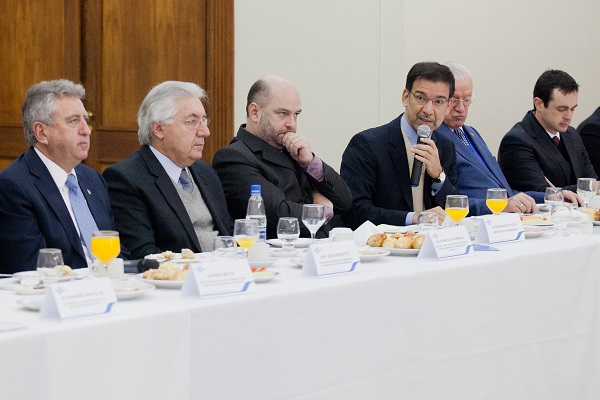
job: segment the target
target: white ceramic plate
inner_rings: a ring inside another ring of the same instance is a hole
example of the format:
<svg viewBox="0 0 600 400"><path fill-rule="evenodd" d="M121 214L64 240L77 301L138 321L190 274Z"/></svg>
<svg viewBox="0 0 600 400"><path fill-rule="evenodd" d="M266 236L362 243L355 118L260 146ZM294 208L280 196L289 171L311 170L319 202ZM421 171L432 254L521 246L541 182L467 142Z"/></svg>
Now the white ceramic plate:
<svg viewBox="0 0 600 400"><path fill-rule="evenodd" d="M420 249L407 249L387 248L381 248L375 247L373 248L386 250L390 251L390 254L393 255L410 256L417 255L420 251Z"/></svg>
<svg viewBox="0 0 600 400"><path fill-rule="evenodd" d="M294 249L292 250L283 250L280 248L275 248L270 251L271 256L281 258L287 258L296 257L299 253L299 251Z"/></svg>
<svg viewBox="0 0 600 400"><path fill-rule="evenodd" d="M24 308L34 311L40 311L44 301L45 297L41 296L31 296L33 297L28 297L20 298L20 299L16 301Z"/></svg>
<svg viewBox="0 0 600 400"><path fill-rule="evenodd" d="M368 262L373 261L381 257L391 254L391 253L388 249L378 248L370 248L367 250L362 250L364 251L359 250L359 255L361 262Z"/></svg>
<svg viewBox="0 0 600 400"><path fill-rule="evenodd" d="M308 238L297 238L293 245L296 248L306 248L310 246L313 242L312 239ZM267 243L275 247L282 247L283 244L281 240L277 239L269 239L268 238Z"/></svg>
<svg viewBox="0 0 600 400"><path fill-rule="evenodd" d="M182 259L181 257L181 253L173 253L173 257L171 258L165 258L162 254L151 254L144 257L146 259L152 259L157 261L161 263L167 261L177 263L182 263L191 262L195 260L193 259ZM207 254L201 253L194 253L196 259L207 256Z"/></svg>
<svg viewBox="0 0 600 400"><path fill-rule="evenodd" d="M128 279L126 280L112 280L113 289L117 298L119 301L133 299L141 296L150 291L155 290L155 285L135 279Z"/></svg>
<svg viewBox="0 0 600 400"><path fill-rule="evenodd" d="M523 226L553 226L552 222L548 220L543 220L536 219L532 220L526 220L522 221Z"/></svg>
<svg viewBox="0 0 600 400"><path fill-rule="evenodd" d="M542 230L538 231L525 231L525 238L527 239L536 238L541 236L548 232L547 230Z"/></svg>
<svg viewBox="0 0 600 400"><path fill-rule="evenodd" d="M40 274L36 271L21 271L23 272L18 272L14 274L13 273L13 277L19 280L25 279L29 278L40 279ZM62 276L58 278L59 283L60 282L72 280L77 278L79 274L75 273L73 275L69 276ZM87 268L86 271L87 273Z"/></svg>
<svg viewBox="0 0 600 400"><path fill-rule="evenodd" d="M277 259L272 257L268 259L270 260L264 261L257 261L249 262L250 266L253 267L271 267L277 260Z"/></svg>
<svg viewBox="0 0 600 400"><path fill-rule="evenodd" d="M136 277L142 281L153 285L158 288L181 288L183 284L184 280L158 280L144 279L142 273L136 275Z"/></svg>
<svg viewBox="0 0 600 400"><path fill-rule="evenodd" d="M253 276L255 283L263 283L271 281L278 273L277 272L269 271L262 271L264 272L259 272L253 273Z"/></svg>

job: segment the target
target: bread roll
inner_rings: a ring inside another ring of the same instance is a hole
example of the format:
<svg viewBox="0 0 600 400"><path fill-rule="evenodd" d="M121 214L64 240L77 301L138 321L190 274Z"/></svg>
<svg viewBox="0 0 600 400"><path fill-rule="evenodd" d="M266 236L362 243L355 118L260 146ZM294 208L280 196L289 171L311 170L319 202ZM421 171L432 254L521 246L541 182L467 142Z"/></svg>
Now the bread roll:
<svg viewBox="0 0 600 400"><path fill-rule="evenodd" d="M411 237L410 237L405 236L398 239L396 244L395 247L399 249L410 249L412 245L412 241L413 241Z"/></svg>
<svg viewBox="0 0 600 400"><path fill-rule="evenodd" d="M367 245L375 247L381 247L383 243L387 238L387 235L383 234L376 234L370 236L367 241Z"/></svg>
<svg viewBox="0 0 600 400"><path fill-rule="evenodd" d="M381 247L386 248L394 248L396 247L397 239L391 238L387 238L383 243Z"/></svg>
<svg viewBox="0 0 600 400"><path fill-rule="evenodd" d="M420 249L422 246L425 239L425 235L423 234L417 234L413 239L412 244L412 248L415 249Z"/></svg>
<svg viewBox="0 0 600 400"><path fill-rule="evenodd" d="M184 259L195 259L195 255L194 252L189 249L185 248L184 248L182 249L181 250L181 258Z"/></svg>

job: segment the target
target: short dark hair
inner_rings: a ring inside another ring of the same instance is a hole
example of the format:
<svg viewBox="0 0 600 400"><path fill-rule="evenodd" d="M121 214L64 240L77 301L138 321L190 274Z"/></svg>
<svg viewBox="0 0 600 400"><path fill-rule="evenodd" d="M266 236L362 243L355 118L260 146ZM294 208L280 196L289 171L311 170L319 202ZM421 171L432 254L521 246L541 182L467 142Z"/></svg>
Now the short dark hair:
<svg viewBox="0 0 600 400"><path fill-rule="evenodd" d="M449 98L452 98L455 90L455 79L450 69L446 66L436 62L422 62L414 65L408 72L405 86L408 91L412 91L413 84L418 79L423 79L435 82L441 82L449 84Z"/></svg>
<svg viewBox="0 0 600 400"><path fill-rule="evenodd" d="M578 91L579 86L574 79L566 72L559 70L546 70L538 79L534 87L533 96L541 99L545 107L547 107L552 95L553 90L556 88L565 95Z"/></svg>
<svg viewBox="0 0 600 400"><path fill-rule="evenodd" d="M264 107L266 104L270 94L271 89L271 85L267 81L267 79L261 78L254 83L251 87L247 96L247 103L246 107L247 117L249 116L248 109L251 103L256 103L260 107Z"/></svg>

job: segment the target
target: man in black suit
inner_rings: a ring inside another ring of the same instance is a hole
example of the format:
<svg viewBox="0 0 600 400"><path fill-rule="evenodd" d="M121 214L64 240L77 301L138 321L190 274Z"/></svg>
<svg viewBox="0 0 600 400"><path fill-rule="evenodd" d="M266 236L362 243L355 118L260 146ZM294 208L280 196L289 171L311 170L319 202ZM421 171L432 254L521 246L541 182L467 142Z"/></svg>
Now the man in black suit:
<svg viewBox="0 0 600 400"><path fill-rule="evenodd" d="M196 252L213 250L215 236L232 234L232 221L227 210L222 187L214 170L207 163L200 161L205 140L210 134L206 113L202 101L206 99L206 92L195 84L187 82L168 81L160 84L152 89L141 104L138 115L140 149L121 161L107 168L103 174L106 180L117 227L121 235L121 239L130 250L134 258L142 258L146 255L169 250L178 252L184 247Z"/></svg>
<svg viewBox="0 0 600 400"><path fill-rule="evenodd" d="M600 107L595 110L595 112L578 126L577 130L580 134L591 162L597 175L600 175Z"/></svg>
<svg viewBox="0 0 600 400"><path fill-rule="evenodd" d="M580 136L570 124L578 101L578 84L568 73L558 70L547 70L539 77L534 87L533 98L534 109L528 112L521 122L517 123L502 139L498 154L498 161L511 187L516 190L544 192L546 187L555 186L576 192L577 181L579 177L598 178L594 170ZM582 199L578 198L579 203L583 205Z"/></svg>
<svg viewBox="0 0 600 400"><path fill-rule="evenodd" d="M91 233L95 230L114 230L115 226L105 183L99 173L81 163L88 155L91 131L88 125L88 115L82 101L86 94L82 85L66 80L43 81L30 87L26 94L22 109L24 130L29 149L0 173L0 273L10 273L35 269L39 248L59 248L62 252L64 263L73 268L86 268L91 261L90 250ZM120 256L127 259L128 253L124 250Z"/></svg>
<svg viewBox="0 0 600 400"><path fill-rule="evenodd" d="M345 218L348 225L355 228L367 220L375 224L408 225L416 223L420 212L425 210L437 213L441 222L445 217L444 207L446 195L456 194L455 147L449 139L433 131L439 127L448 111L449 102L454 92L454 77L449 68L433 61L414 64L408 74L402 97L405 112L387 124L358 133L350 141L342 157L341 174L352 191L353 199L352 211ZM411 171L414 158L424 164L418 187L411 188ZM423 144L417 144L417 132L420 125L427 125L432 132L431 139L422 139Z"/></svg>
<svg viewBox="0 0 600 400"><path fill-rule="evenodd" d="M278 76L267 76L255 82L250 89L247 100L247 123L240 127L236 136L229 145L217 151L213 159L213 165L221 180L227 199L229 210L233 218L245 218L251 185L259 183L262 187L262 196L265 204L267 220L267 238L277 238L276 228L280 217L295 217L301 220L303 204L324 204L328 222L336 213L349 210L351 203L351 194L343 179L335 171L312 152L309 142L305 137L297 133L297 119L301 111L300 97L296 88L290 81ZM330 226L326 223L317 233L317 237L324 237ZM309 236L309 231L302 225L301 236Z"/></svg>

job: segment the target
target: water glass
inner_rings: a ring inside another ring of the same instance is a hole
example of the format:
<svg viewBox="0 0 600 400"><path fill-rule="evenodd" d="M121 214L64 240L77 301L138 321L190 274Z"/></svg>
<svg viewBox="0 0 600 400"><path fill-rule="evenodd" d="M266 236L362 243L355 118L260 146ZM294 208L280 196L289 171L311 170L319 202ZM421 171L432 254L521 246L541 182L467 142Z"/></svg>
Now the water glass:
<svg viewBox="0 0 600 400"><path fill-rule="evenodd" d="M219 255L224 256L228 256L233 255L237 253L237 247L233 236L216 236L214 240L214 251Z"/></svg>
<svg viewBox="0 0 600 400"><path fill-rule="evenodd" d="M418 232L422 232L426 231L439 229L439 222L438 215L433 212L421 212L418 216Z"/></svg>
<svg viewBox="0 0 600 400"><path fill-rule="evenodd" d="M277 233L278 239L282 241L282 250L293 250L294 246L293 245L294 241L299 238L300 232L300 226L297 218L293 217L283 217L279 219L277 227Z"/></svg>
<svg viewBox="0 0 600 400"><path fill-rule="evenodd" d="M590 202L595 195L598 189L598 182L593 178L579 178L577 184L577 194L583 198L585 206L585 208L588 208Z"/></svg>
<svg viewBox="0 0 600 400"><path fill-rule="evenodd" d="M62 268L53 268L59 265L63 265L62 251L60 249L52 248L44 248L39 250L36 268L41 278L45 284L56 282L62 274Z"/></svg>
<svg viewBox="0 0 600 400"><path fill-rule="evenodd" d="M564 202L564 198L562 192L562 188L560 187L547 187L545 190L544 201L546 205L547 205L549 209L551 205L557 203L562 203Z"/></svg>
<svg viewBox="0 0 600 400"><path fill-rule="evenodd" d="M324 206L320 204L304 204L303 207L302 216L302 220L304 224L310 232L313 243L314 242L316 233L320 227L324 224L326 219Z"/></svg>
<svg viewBox="0 0 600 400"><path fill-rule="evenodd" d="M567 227L572 217L572 208L571 204L567 203L552 203L550 207L551 216L554 228L553 236L568 236Z"/></svg>

